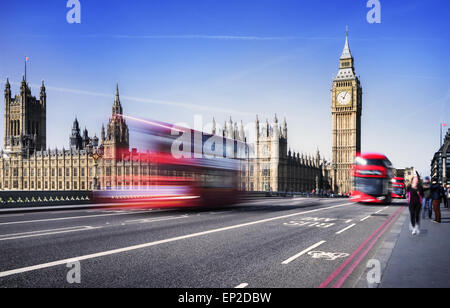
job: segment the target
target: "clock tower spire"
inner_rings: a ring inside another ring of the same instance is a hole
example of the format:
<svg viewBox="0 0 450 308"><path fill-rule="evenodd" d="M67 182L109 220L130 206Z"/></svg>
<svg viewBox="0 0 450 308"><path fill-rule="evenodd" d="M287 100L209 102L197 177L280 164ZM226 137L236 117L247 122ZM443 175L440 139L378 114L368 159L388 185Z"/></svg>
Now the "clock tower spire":
<svg viewBox="0 0 450 308"><path fill-rule="evenodd" d="M352 189L352 181L350 172L355 156L361 152L361 127L362 105L362 89L359 78L356 75L354 65L354 59L350 49L348 30L347 27L345 45L339 60L339 70L334 80L331 92L332 96L332 172L333 188L336 193L349 193Z"/></svg>

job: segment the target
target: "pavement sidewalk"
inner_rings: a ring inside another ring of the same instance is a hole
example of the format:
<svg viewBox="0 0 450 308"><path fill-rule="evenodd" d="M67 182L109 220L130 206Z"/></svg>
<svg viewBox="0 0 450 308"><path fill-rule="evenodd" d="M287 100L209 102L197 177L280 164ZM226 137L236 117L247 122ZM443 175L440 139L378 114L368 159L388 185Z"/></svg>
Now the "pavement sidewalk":
<svg viewBox="0 0 450 308"><path fill-rule="evenodd" d="M396 242L382 275L379 287L384 288L450 288L450 210L441 206L442 220L441 224L434 223L427 218L421 221L421 231L420 235L413 236L409 230L409 210L405 209L405 218Z"/></svg>

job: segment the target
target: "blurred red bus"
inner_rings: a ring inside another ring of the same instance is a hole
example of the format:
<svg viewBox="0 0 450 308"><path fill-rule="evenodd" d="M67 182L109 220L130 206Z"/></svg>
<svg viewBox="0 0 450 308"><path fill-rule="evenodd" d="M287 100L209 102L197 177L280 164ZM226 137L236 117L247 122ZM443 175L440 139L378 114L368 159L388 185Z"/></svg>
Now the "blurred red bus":
<svg viewBox="0 0 450 308"><path fill-rule="evenodd" d="M206 207L230 205L238 203L242 195L240 188L241 172L248 151L247 144L240 141L212 135L165 123L124 116L127 120L130 128L137 136L146 152L129 151L128 149L121 149L114 151L115 158L104 155L103 159L114 163L115 166L129 166L127 173L123 170L100 175L101 190L94 191L95 201L103 203L108 202L114 202L128 204L132 207ZM133 173L135 168L142 171L141 166L147 169L143 172Z"/></svg>
<svg viewBox="0 0 450 308"><path fill-rule="evenodd" d="M385 155L372 153L359 154L355 159L355 162L352 168L352 172L354 183L354 189L351 195L351 200L354 202L384 204L390 204L392 201L392 183L393 169L392 164L388 158Z"/></svg>
<svg viewBox="0 0 450 308"><path fill-rule="evenodd" d="M396 199L405 199L406 197L406 189L405 182L404 178L400 177L394 177L392 180L392 197Z"/></svg>

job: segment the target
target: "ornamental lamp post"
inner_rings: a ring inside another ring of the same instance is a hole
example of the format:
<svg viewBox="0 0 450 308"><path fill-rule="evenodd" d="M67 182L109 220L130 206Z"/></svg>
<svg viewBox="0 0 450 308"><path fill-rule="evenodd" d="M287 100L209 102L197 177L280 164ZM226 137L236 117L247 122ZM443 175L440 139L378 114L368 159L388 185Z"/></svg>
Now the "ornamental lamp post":
<svg viewBox="0 0 450 308"><path fill-rule="evenodd" d="M99 190L98 175L98 160L102 157L102 153L101 149L95 149L95 150L91 155L94 161L94 175L92 189L95 190Z"/></svg>

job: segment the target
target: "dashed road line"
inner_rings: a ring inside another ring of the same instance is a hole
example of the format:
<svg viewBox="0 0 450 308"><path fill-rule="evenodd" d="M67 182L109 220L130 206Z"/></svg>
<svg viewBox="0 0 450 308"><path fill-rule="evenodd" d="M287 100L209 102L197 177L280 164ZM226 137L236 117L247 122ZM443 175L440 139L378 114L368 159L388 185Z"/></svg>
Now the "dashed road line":
<svg viewBox="0 0 450 308"><path fill-rule="evenodd" d="M64 217L47 219L33 220L24 221L20 221L6 222L0 223L0 225L5 225L24 224L42 222L58 221L65 220L70 220L87 218L100 217L114 216L123 215L127 215L138 214L135 212L127 212L125 213L116 213L108 214L90 215L78 216Z"/></svg>
<svg viewBox="0 0 450 308"><path fill-rule="evenodd" d="M352 228L357 224L352 224L343 229L335 233L337 234L337 235L342 233L350 229L351 228Z"/></svg>
<svg viewBox="0 0 450 308"><path fill-rule="evenodd" d="M61 228L57 229L43 230L34 231L14 234L0 235L0 241L3 241L19 239L34 237L49 235L59 234L66 233L77 232L90 230L97 229L96 227L86 226L76 226L78 227Z"/></svg>
<svg viewBox="0 0 450 308"><path fill-rule="evenodd" d="M297 254L289 258L282 262L283 265L286 265L303 255L316 248L325 243L327 241L321 241L311 246Z"/></svg>
<svg viewBox="0 0 450 308"><path fill-rule="evenodd" d="M181 216L176 216L162 217L158 218L158 217L142 219L132 220L128 220L123 223L122 224L122 225L129 224L133 224L138 223L136 224L143 223L147 223L163 221L178 219L186 218L190 217L188 215L185 215Z"/></svg>

